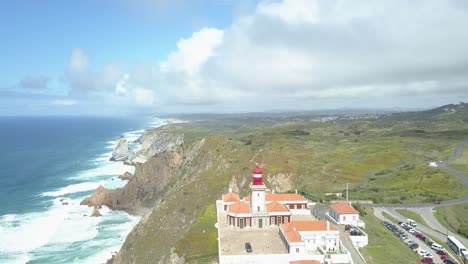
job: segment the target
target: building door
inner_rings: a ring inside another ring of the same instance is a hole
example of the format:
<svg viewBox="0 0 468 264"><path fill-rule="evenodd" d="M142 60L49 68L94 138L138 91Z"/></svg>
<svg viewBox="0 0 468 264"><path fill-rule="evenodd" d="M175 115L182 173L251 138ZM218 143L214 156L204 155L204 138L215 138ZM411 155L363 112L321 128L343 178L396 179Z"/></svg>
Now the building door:
<svg viewBox="0 0 468 264"><path fill-rule="evenodd" d="M242 229L244 226L244 219L242 218L241 217L239 227Z"/></svg>
<svg viewBox="0 0 468 264"><path fill-rule="evenodd" d="M275 217L270 217L270 225L275 225Z"/></svg>
<svg viewBox="0 0 468 264"><path fill-rule="evenodd" d="M259 228L263 228L263 222L262 224L263 220L262 222L263 219L258 219L258 226Z"/></svg>

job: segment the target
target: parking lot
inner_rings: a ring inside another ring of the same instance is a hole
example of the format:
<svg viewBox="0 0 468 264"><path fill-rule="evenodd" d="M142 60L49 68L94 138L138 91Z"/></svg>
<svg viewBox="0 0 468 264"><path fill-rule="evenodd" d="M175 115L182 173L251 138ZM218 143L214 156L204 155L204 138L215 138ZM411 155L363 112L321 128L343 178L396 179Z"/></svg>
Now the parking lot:
<svg viewBox="0 0 468 264"><path fill-rule="evenodd" d="M422 263L452 263L448 260L444 259L452 259L448 254L447 250L436 250L431 247L433 243L429 238L415 228L406 223L401 222L395 223L388 221L384 221L384 225L397 236L401 239L402 243L404 243L416 252L414 253L419 255ZM445 251L447 254L441 254ZM443 247L445 246L441 245Z"/></svg>

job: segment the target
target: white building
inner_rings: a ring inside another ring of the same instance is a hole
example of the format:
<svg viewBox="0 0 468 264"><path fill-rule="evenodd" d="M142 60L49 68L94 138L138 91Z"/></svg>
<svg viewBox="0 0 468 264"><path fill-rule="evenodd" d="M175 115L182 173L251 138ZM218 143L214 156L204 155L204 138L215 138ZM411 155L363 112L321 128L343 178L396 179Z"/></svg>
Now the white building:
<svg viewBox="0 0 468 264"><path fill-rule="evenodd" d="M289 223L280 225L280 234L283 241L288 248L289 254L305 255L311 252L323 251L328 252L335 252L340 250L339 232L336 227L332 225L327 221L293 221Z"/></svg>
<svg viewBox="0 0 468 264"><path fill-rule="evenodd" d="M339 224L344 225L350 225L359 226L361 221L359 219L359 212L347 203L345 202L339 202L330 206L330 210L329 213L332 218Z"/></svg>
<svg viewBox="0 0 468 264"><path fill-rule="evenodd" d="M234 193L229 189L229 193L222 195L223 208L227 213L227 222L230 226L238 228L263 228L270 226L279 225L283 223L287 223L291 221L291 215L310 214L310 212L307 208L308 201L302 196L296 193L290 194L276 194L268 191L262 180L262 170L257 166L253 171L253 180L250 186L250 195L241 200L238 194Z"/></svg>

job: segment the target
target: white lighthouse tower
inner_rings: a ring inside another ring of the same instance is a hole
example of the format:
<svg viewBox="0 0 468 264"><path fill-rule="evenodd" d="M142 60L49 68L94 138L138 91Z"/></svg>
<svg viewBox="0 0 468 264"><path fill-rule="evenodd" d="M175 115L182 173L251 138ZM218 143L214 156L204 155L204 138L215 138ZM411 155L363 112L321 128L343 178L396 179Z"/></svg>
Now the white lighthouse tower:
<svg viewBox="0 0 468 264"><path fill-rule="evenodd" d="M253 181L250 185L251 190L251 194L250 205L253 223L257 228L263 228L268 222L268 214L266 208L265 199L265 195L266 187L263 183L262 176L262 170L257 166L253 171Z"/></svg>

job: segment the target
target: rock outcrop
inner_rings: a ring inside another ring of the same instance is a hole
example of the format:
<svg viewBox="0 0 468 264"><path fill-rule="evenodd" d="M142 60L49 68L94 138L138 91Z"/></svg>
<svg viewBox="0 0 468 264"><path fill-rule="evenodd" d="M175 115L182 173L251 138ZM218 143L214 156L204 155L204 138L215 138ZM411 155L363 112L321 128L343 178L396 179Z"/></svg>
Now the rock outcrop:
<svg viewBox="0 0 468 264"><path fill-rule="evenodd" d="M117 177L118 178L122 180L129 180L133 175L129 172L128 171L124 173L124 174Z"/></svg>
<svg viewBox="0 0 468 264"><path fill-rule="evenodd" d="M136 155L136 158L134 159L134 163L144 163L145 161L159 153L170 151L183 144L183 134L170 133L162 131L156 130L151 130L145 132L137 141L140 145L140 149Z"/></svg>
<svg viewBox="0 0 468 264"><path fill-rule="evenodd" d="M99 211L98 207L96 205L93 209L93 211L91 215L89 216L92 217L100 217L102 216L100 212Z"/></svg>
<svg viewBox="0 0 468 264"><path fill-rule="evenodd" d="M149 138L145 140L148 148L146 155L153 154L143 163L135 163L135 174L132 176L129 172L121 176L129 179L127 183L124 187L112 190L99 186L93 194L81 201L81 205L96 206L106 205L111 209L122 210L132 214L142 214L154 206L154 201L159 197L160 193L170 181L175 174L182 161L184 151L183 144L183 140L181 136L168 136L163 133L163 140L158 140L157 135L161 135L159 132L151 136L152 141Z"/></svg>
<svg viewBox="0 0 468 264"><path fill-rule="evenodd" d="M114 149L111 156L110 161L125 161L133 159L135 157L135 153L133 151L129 146L127 141L124 137L120 137L117 141Z"/></svg>

